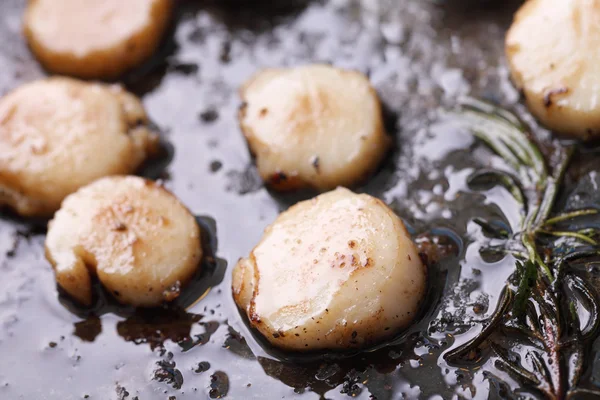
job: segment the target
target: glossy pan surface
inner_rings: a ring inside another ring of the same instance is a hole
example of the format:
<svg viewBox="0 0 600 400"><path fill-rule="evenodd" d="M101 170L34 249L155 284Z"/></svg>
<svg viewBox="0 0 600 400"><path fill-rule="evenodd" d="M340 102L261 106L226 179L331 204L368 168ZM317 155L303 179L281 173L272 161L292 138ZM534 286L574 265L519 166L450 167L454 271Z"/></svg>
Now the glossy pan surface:
<svg viewBox="0 0 600 400"><path fill-rule="evenodd" d="M0 219L0 399L188 399L225 397L235 399L324 398L451 398L455 395L481 399L515 397L516 382L489 360L479 369L463 370L447 365L440 355L456 340L462 342L473 336L495 307L505 281L515 268L513 259L484 261L478 252L485 240L473 227L474 216L514 218L516 212L500 191L472 192L465 181L473 170L487 164L492 154L474 142L472 136L440 121L439 110L454 107L459 96L468 94L489 99L517 110L535 126L519 102L519 94L510 83L503 53L503 37L518 2L475 3L398 0L350 0L294 2L291 6L181 0L172 32L153 61L123 80L129 89L141 96L151 118L175 152L160 178L197 215L207 242L203 271L183 294L178 309L132 312L103 297L93 311L79 309L58 293L52 270L43 255L44 224L22 220L4 212ZM248 330L230 295L231 267L259 241L263 230L280 212L296 202L300 196L274 194L263 188L237 123L238 86L262 67L292 66L311 62L325 62L366 72L386 105L388 128L397 146L377 174L358 191L370 193L392 205L425 251L433 236L442 243L435 253L440 260L431 267L428 296L418 322L392 342L353 356L319 355L299 358L274 352ZM25 45L20 22L25 0L0 1L0 95L22 83L45 75ZM571 169L561 203L581 206L599 203L597 150L589 149ZM600 383L600 362L586 368L586 384ZM539 130L541 138L550 138L544 130Z"/></svg>

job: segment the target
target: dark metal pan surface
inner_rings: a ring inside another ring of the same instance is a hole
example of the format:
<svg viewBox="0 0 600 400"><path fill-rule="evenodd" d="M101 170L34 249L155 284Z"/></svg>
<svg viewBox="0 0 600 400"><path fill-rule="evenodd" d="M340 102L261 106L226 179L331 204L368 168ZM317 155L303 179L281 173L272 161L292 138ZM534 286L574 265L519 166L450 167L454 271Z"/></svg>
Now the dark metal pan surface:
<svg viewBox="0 0 600 400"><path fill-rule="evenodd" d="M511 218L511 203L498 191L473 192L465 182L472 171L488 164L492 153L477 144L471 135L439 121L439 110L453 107L462 94L485 98L516 110L534 127L507 75L502 39L519 2L441 2L421 0L344 0L293 2L213 2L181 0L171 35L152 62L123 79L128 88L141 96L149 114L173 150L172 160L159 176L199 218L212 257L178 304L180 308L143 312L120 308L105 297L93 311L82 310L58 293L52 271L43 254L45 224L16 218L5 212L0 219L0 399L169 399L228 398L234 399L325 398L395 399L518 398L518 383L490 359L475 370L448 366L440 355L456 341L467 341L494 310L504 283L514 269L513 260L483 260L478 251L485 239L473 226L473 217ZM237 310L230 295L231 267L257 243L265 227L300 197L270 193L260 182L237 122L239 84L263 67L296 65L321 61L366 72L386 105L388 126L397 146L376 175L357 191L367 192L391 204L416 237L438 237L446 254L431 269L429 294L418 322L392 342L355 355L318 355L298 357L276 353L252 334ZM0 94L44 74L28 50L21 33L20 19L26 2L22 0L0 1ZM580 157L569 173L561 204L598 204L598 152L592 148ZM586 367L585 384L600 384L600 363ZM542 139L550 140L546 131L536 129ZM197 297L212 286L204 298Z"/></svg>

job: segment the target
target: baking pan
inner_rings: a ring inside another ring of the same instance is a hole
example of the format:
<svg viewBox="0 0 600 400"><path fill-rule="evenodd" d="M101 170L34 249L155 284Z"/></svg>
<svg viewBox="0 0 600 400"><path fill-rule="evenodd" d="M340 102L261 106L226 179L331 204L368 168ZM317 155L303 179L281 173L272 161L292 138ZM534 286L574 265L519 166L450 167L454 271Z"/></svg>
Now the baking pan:
<svg viewBox="0 0 600 400"><path fill-rule="evenodd" d="M122 78L125 85L141 97L170 152L160 165L151 165L144 173L161 180L197 215L207 244L202 270L172 308L146 311L127 310L103 295L93 309L83 310L57 291L52 269L43 257L44 222L19 219L6 211L0 219L0 399L193 399L202 398L269 399L291 398L430 399L471 398L475 399L542 398L540 393L528 389L487 354L474 368L449 365L441 355L447 349L474 336L495 309L505 282L514 270L514 259L488 259L479 252L487 237L472 224L477 216L507 222L515 208L501 190L473 190L466 182L471 172L489 164L492 154L468 133L440 119L441 111L453 108L462 95L484 98L516 111L532 128L542 143L552 143L552 137L529 117L509 79L503 53L504 35L519 1L334 0L330 1L213 2L177 1L178 11L169 36L151 62ZM375 176L357 190L383 199L402 217L422 249L432 250L428 294L417 323L391 341L361 353L292 355L274 351L250 330L230 297L231 269L259 240L263 230L281 211L310 194L278 195L263 187L237 123L238 86L262 67L298 65L319 62L359 70L367 74L385 103L387 128L395 140L394 149ZM20 20L26 1L4 0L0 4L0 94L44 74L23 42ZM598 205L598 150L591 145L577 157L561 193L560 207ZM591 388L600 383L600 365L595 344L586 365L582 386Z"/></svg>

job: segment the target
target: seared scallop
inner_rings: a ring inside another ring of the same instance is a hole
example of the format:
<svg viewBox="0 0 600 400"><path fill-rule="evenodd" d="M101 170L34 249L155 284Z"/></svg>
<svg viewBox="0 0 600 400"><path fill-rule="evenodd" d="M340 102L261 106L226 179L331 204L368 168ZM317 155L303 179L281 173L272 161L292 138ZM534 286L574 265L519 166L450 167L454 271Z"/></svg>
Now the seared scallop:
<svg viewBox="0 0 600 400"><path fill-rule="evenodd" d="M516 84L523 92L530 111L545 125L556 132L584 139L600 138L600 54L598 50L600 43L600 2L587 0L529 0L518 11L506 39L506 51L513 79Z"/></svg>
<svg viewBox="0 0 600 400"><path fill-rule="evenodd" d="M146 158L156 151L158 143L156 134L147 127L147 117L140 100L119 87L88 83L66 78L50 78L23 85L0 99L0 205L7 205L23 216L51 216L60 206L62 200L69 194L100 177L134 172Z"/></svg>
<svg viewBox="0 0 600 400"><path fill-rule="evenodd" d="M148 59L156 50L168 25L174 0L30 0L24 16L24 32L32 51L45 68L54 73L90 79L113 79Z"/></svg>
<svg viewBox="0 0 600 400"><path fill-rule="evenodd" d="M401 220L382 201L365 194L355 194L346 189L340 188L310 200L299 203L280 215L274 223L266 229L263 238L248 257L240 260L233 271L233 295L237 304L247 315L251 324L275 346L289 350L347 349L367 346L397 333L408 326L417 314L426 286L426 269L411 238Z"/></svg>
<svg viewBox="0 0 600 400"><path fill-rule="evenodd" d="M91 276L96 275L103 286L121 303L142 307L152 307L177 298L180 290L197 271L202 253L200 230L194 217L176 197L159 184L139 177L127 176L102 178L66 198L61 208L50 223L46 240L46 257L54 268L58 285L79 302L88 305L92 302Z"/></svg>
<svg viewBox="0 0 600 400"><path fill-rule="evenodd" d="M382 110L378 96L366 77L358 72L344 70L324 65L313 65L288 69L267 69L257 74L242 87L241 94L244 104L239 114L241 128L256 159L257 166L262 179L275 190L289 190L301 188L310 188L324 191L340 186L350 186L365 180L377 167L389 148L391 140L386 134L382 117Z"/></svg>

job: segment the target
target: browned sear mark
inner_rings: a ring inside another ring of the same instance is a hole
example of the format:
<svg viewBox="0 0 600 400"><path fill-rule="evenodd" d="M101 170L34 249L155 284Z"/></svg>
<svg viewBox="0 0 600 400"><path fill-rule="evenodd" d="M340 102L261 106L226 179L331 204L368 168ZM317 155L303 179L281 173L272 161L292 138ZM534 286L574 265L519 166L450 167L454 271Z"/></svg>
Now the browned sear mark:
<svg viewBox="0 0 600 400"><path fill-rule="evenodd" d="M119 222L115 224L113 228L114 231L118 231L120 232L125 231L127 230L127 226L122 222Z"/></svg>
<svg viewBox="0 0 600 400"><path fill-rule="evenodd" d="M569 89L566 87L559 87L561 88L551 89L546 92L544 96L544 106L548 108L548 107L552 106L553 102L552 96L568 93Z"/></svg>
<svg viewBox="0 0 600 400"><path fill-rule="evenodd" d="M286 174L280 171L279 171L272 175L270 180L272 184L277 185L278 185L286 181L287 181L288 178Z"/></svg>
<svg viewBox="0 0 600 400"><path fill-rule="evenodd" d="M341 268L343 269L346 265L345 258L346 260L346 255L337 252L334 254L335 258L331 263L331 267L334 268Z"/></svg>
<svg viewBox="0 0 600 400"><path fill-rule="evenodd" d="M320 171L320 160L319 156L314 156L312 159L311 163L314 168L318 174Z"/></svg>

